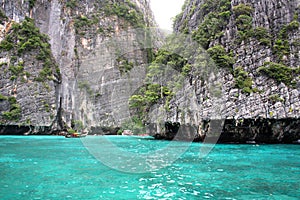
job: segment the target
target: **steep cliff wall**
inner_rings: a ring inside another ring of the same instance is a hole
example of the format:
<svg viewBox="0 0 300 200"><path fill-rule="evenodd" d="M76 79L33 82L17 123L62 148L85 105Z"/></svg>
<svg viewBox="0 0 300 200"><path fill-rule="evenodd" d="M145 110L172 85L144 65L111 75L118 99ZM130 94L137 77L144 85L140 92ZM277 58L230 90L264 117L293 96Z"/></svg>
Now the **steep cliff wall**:
<svg viewBox="0 0 300 200"><path fill-rule="evenodd" d="M1 59L0 98L0 108L1 114L0 118L1 124L13 125L14 124L25 124L39 126L50 126L54 120L57 113L56 94L57 87L60 82L60 76L59 69L51 53L50 46L48 42L48 37L40 32L38 28L36 28L32 19L26 18L20 23L15 23L3 15L1 23L1 31L3 35L0 47L1 51L0 55Z"/></svg>
<svg viewBox="0 0 300 200"><path fill-rule="evenodd" d="M39 126L52 126L59 129L72 126L79 128L87 126L117 126L128 117L126 113L116 121L112 115L112 107L127 101L116 101L111 95L122 76L136 65L147 63L152 51L141 47L144 41L149 39L149 34L140 29L145 27L156 26L147 0L122 1L100 1L96 0L82 1L63 1L59 0L45 1L1 1L1 66L4 70L1 74L1 93L0 106L2 124L17 124ZM20 29L27 24L34 30L27 30L23 34ZM2 41L9 41L13 42L13 48L7 47L7 43ZM38 36L32 39L31 31ZM9 111L16 115L7 117ZM122 99L122 93L117 96ZM20 25L21 28L13 28Z"/></svg>
<svg viewBox="0 0 300 200"><path fill-rule="evenodd" d="M300 85L300 28L299 24L300 18L300 2L296 0L289 1L273 0L263 0L259 1L243 0L190 0L185 3L183 12L177 16L174 25L175 34L182 33L198 42L214 62L217 70L210 75L210 79L203 80L203 75L194 71L204 64L197 61L198 53L186 58L193 68L189 73L186 83L183 88L170 102L170 110L165 113L166 120L175 121L185 124L191 124L200 125L199 132L208 133L203 122L220 118L225 119L234 119L225 121L229 128L223 128L222 132L233 132L237 133L245 127L251 131L260 130L256 119L286 119L291 122L295 120L299 127L300 105L299 89ZM288 125L270 120L270 130L278 128L287 134L292 132L297 134L292 136L294 140L300 137L298 128L290 130ZM218 83L221 90L217 99L211 88L211 83ZM253 120L252 125L250 123L244 124L244 119ZM215 112L215 107L219 107L219 111ZM156 109L154 113L162 113ZM187 101L192 102L186 107ZM151 119L155 121L155 116ZM261 133L267 131L257 131Z"/></svg>
<svg viewBox="0 0 300 200"><path fill-rule="evenodd" d="M186 1L183 12L177 16L174 25L175 34L159 51L161 36L158 30L147 31L143 28L156 26L148 2L144 0L129 1L125 0L107 1L92 0L86 1L65 0L39 1L30 0L26 1L16 0L14 1L1 1L0 50L0 61L2 70L0 80L0 116L1 124L23 126L23 132L42 132L37 127L47 127L44 131L67 128L81 129L88 126L95 134L121 126L133 114L138 125L157 123L151 130L151 134L163 131L165 121L179 122L184 127L191 125L199 139L215 131L222 132L221 138L227 141L232 141L236 139L266 141L283 141L290 142L299 138L300 99L299 95L300 77L300 49L299 0L286 1L264 0L259 1L241 0L194 0ZM0 132L8 134L11 130L2 126ZM217 124L216 129L211 128L213 123ZM196 135L192 132L187 137Z"/></svg>
<svg viewBox="0 0 300 200"><path fill-rule="evenodd" d="M214 47L220 47L225 49L227 55L231 56L234 60L232 68L224 72L224 82L227 102L225 109L228 117L243 118L261 117L268 118L278 118L295 117L299 116L299 65L300 67L299 53L300 47L299 42L300 38L299 31L299 1L261 1L257 2L249 1L190 1L182 15L187 17L179 17L175 25L175 31L187 31L206 48L213 58L213 53ZM252 80L252 84L247 85L239 84L238 79L243 73ZM211 35L207 39L203 32L203 28ZM222 62L219 67L225 67Z"/></svg>

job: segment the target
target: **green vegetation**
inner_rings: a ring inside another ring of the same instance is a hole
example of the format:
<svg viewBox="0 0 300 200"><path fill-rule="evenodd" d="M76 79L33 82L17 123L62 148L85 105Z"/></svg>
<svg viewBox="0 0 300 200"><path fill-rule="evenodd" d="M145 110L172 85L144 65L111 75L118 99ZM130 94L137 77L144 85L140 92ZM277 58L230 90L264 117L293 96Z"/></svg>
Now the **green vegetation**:
<svg viewBox="0 0 300 200"><path fill-rule="evenodd" d="M46 112L50 112L50 108L49 104L45 103L44 106L44 107L46 111Z"/></svg>
<svg viewBox="0 0 300 200"><path fill-rule="evenodd" d="M26 17L24 21L20 24L14 23L11 30L5 38L0 44L0 50L7 51L12 51L11 63L15 62L17 57L20 57L26 53L27 54L31 51L36 50L39 52L36 56L36 59L43 62L43 68L40 72L38 77L35 78L36 81L40 81L42 82L48 80L53 80L53 72L52 70L54 66L57 72L59 71L57 66L54 63L51 52L50 46L48 42L49 39L47 35L40 33L39 29L35 25L33 19ZM24 69L24 65L19 63L17 66L9 66L9 69L12 73L12 77L13 81Z"/></svg>
<svg viewBox="0 0 300 200"><path fill-rule="evenodd" d="M231 69L233 65L235 62L234 58L229 54L231 53L227 53L225 49L222 45L217 45L213 47L212 47L207 50L208 53L214 61L217 66L223 68L227 68Z"/></svg>
<svg viewBox="0 0 300 200"><path fill-rule="evenodd" d="M0 93L0 101L3 100L8 100L8 97L3 95Z"/></svg>
<svg viewBox="0 0 300 200"><path fill-rule="evenodd" d="M180 20L183 16L185 8L187 7L190 1L191 0L185 0L185 1L181 9L181 13L179 13L179 14L175 16L173 25L179 21L177 20Z"/></svg>
<svg viewBox="0 0 300 200"><path fill-rule="evenodd" d="M140 120L141 122L147 121L146 114L150 109L153 105L158 103L165 106L164 107L167 112L170 108L170 102L173 96L176 89L180 88L184 79L190 72L192 68L191 64L189 64L187 59L174 52L180 52L187 49L185 46L185 48L176 43L178 37L174 38L170 37L167 41L166 47L161 49L153 55L153 59L152 63L148 67L146 77L147 84L140 88L135 94L130 97L129 104L132 112L137 119L132 121ZM155 81L159 77L163 77L167 78L161 83L156 83ZM167 75L169 77L164 77Z"/></svg>
<svg viewBox="0 0 300 200"><path fill-rule="evenodd" d="M280 61L283 57L283 56L288 55L289 55L290 51L289 41L287 40L277 39L274 44L273 49L274 53L276 54Z"/></svg>
<svg viewBox="0 0 300 200"><path fill-rule="evenodd" d="M142 120L136 116L133 116L133 117L129 119L122 123L121 127L116 134L121 135L124 130L130 130L132 131L134 135L142 134L145 133L145 128L144 124Z"/></svg>
<svg viewBox="0 0 300 200"><path fill-rule="evenodd" d="M262 73L263 73L271 78L275 79L276 81L280 83L281 82L288 86L295 86L296 82L295 84L294 78L295 76L300 74L300 67L295 68L291 68L279 63L267 62L257 70Z"/></svg>
<svg viewBox="0 0 300 200"><path fill-rule="evenodd" d="M190 19L195 12L195 11L197 7L196 3L198 2L194 1L192 6L191 7L187 16L185 16L184 22L182 24L180 28L181 29L181 33L187 34L189 33L188 20L189 19ZM181 20L183 16L184 12L185 9L190 1L188 0L186 0L182 8L182 12L176 16L174 20L174 24L173 25L175 25L175 23L179 22L179 20Z"/></svg>
<svg viewBox="0 0 300 200"><path fill-rule="evenodd" d="M124 56L120 56L120 57L116 59L118 63L118 67L121 73L122 74L127 73L129 71L134 67L134 63L129 61Z"/></svg>
<svg viewBox="0 0 300 200"><path fill-rule="evenodd" d="M130 108L134 109L135 113L139 116L139 119L144 119L146 113L149 111L150 107L157 103L158 103L159 100L164 99L170 99L173 95L173 94L166 86L162 86L158 84L148 84L141 88L140 88L138 92L130 97L129 102Z"/></svg>
<svg viewBox="0 0 300 200"><path fill-rule="evenodd" d="M207 0L202 3L204 4L201 4L201 12L203 16L206 15L212 11L220 12L226 12L230 10L231 6L231 1L229 0Z"/></svg>
<svg viewBox="0 0 300 200"><path fill-rule="evenodd" d="M126 1L113 1L115 2L108 1L104 9L105 13L109 16L111 15L115 15L126 20L128 22L133 26L136 28L140 28L144 27L144 19L143 14L136 5L132 2L128 0L124 0Z"/></svg>
<svg viewBox="0 0 300 200"><path fill-rule="evenodd" d="M253 82L252 78L250 77L249 76L248 72L244 71L242 67L240 66L236 68L235 68L234 72L235 86L236 87L240 89L241 89L242 93L249 94L256 91L252 88Z"/></svg>
<svg viewBox="0 0 300 200"><path fill-rule="evenodd" d="M188 63L187 59L186 59L181 56L166 50L162 49L158 51L155 56L155 60L152 63L155 65L162 65L169 66L178 71L188 73L190 69L190 65Z"/></svg>
<svg viewBox="0 0 300 200"><path fill-rule="evenodd" d="M0 11L0 24L1 24L6 20L8 19L3 10L1 8Z"/></svg>
<svg viewBox="0 0 300 200"><path fill-rule="evenodd" d="M84 35L86 31L94 25L99 23L99 19L97 15L94 15L90 18L86 17L88 16L80 15L75 20L74 24L76 33L82 35ZM100 27L99 29L100 29L104 30Z"/></svg>
<svg viewBox="0 0 300 200"><path fill-rule="evenodd" d="M253 30L253 34L254 38L256 38L260 43L260 44L268 46L271 46L272 40L271 42L271 37L272 37L267 29L263 27L258 27Z"/></svg>
<svg viewBox="0 0 300 200"><path fill-rule="evenodd" d="M271 95L270 94L269 99L272 103L280 102L284 102L284 99L279 96L278 94L273 94L275 95Z"/></svg>
<svg viewBox="0 0 300 200"><path fill-rule="evenodd" d="M13 65L10 66L9 69L12 75L11 78L11 80L15 80L20 74L23 74L24 67L23 62L19 62L19 64L15 66Z"/></svg>
<svg viewBox="0 0 300 200"><path fill-rule="evenodd" d="M284 25L281 29L278 34L278 36L274 44L273 49L274 53L277 55L277 59L280 63L282 61L283 57L289 55L290 51L290 45L288 39L288 34L298 29L300 25L297 18L298 18L296 14L295 16L296 16L294 20L288 24Z"/></svg>
<svg viewBox="0 0 300 200"><path fill-rule="evenodd" d="M28 0L29 4L29 9L31 10L34 6L36 2L36 0Z"/></svg>
<svg viewBox="0 0 300 200"><path fill-rule="evenodd" d="M254 10L253 9L251 6L244 4L240 4L236 6L233 6L233 13L237 16L245 15L250 16Z"/></svg>
<svg viewBox="0 0 300 200"><path fill-rule="evenodd" d="M224 33L222 31L227 24L229 20L231 13L231 1L229 0L206 0L201 6L200 14L201 13L203 13L203 18L204 16L202 23L199 25L197 30L193 32L193 39L199 43L204 49L208 49L209 47L210 42L216 39L221 37Z"/></svg>
<svg viewBox="0 0 300 200"><path fill-rule="evenodd" d="M300 25L300 24L296 18L296 20L294 19L293 21L288 24L283 26L280 31L278 36L280 40L281 39L287 39L288 37L288 33L292 32L296 30L298 30L298 29Z"/></svg>
<svg viewBox="0 0 300 200"><path fill-rule="evenodd" d="M75 129L73 130L79 131L84 129L84 126L82 121L78 120L71 120L71 124L72 130Z"/></svg>
<svg viewBox="0 0 300 200"><path fill-rule="evenodd" d="M248 31L252 29L252 17L247 15L241 15L237 17L235 22L236 22L237 27L239 31L246 32L250 32Z"/></svg>
<svg viewBox="0 0 300 200"><path fill-rule="evenodd" d="M77 5L77 1L75 0L70 0L66 2L66 7L71 8L75 8Z"/></svg>
<svg viewBox="0 0 300 200"><path fill-rule="evenodd" d="M17 38L17 50L19 54L19 55L25 52L31 51L33 49L40 49L42 53L49 54L50 48L50 46L48 42L49 39L47 35L43 34L40 33L39 29L35 26L34 21L33 19L26 17L24 21L20 24L13 24L12 28L13 30L12 36Z"/></svg>
<svg viewBox="0 0 300 200"><path fill-rule="evenodd" d="M67 129L67 131L69 134L73 134L76 133L76 130L75 130L71 128L69 129Z"/></svg>
<svg viewBox="0 0 300 200"><path fill-rule="evenodd" d="M90 86L90 84L86 81L79 81L78 84L78 88L82 90L85 90L90 96L93 95L94 92L93 91Z"/></svg>
<svg viewBox="0 0 300 200"><path fill-rule="evenodd" d="M5 112L2 112L2 116L4 120L11 121L19 121L19 120L21 116L21 107L18 103L15 97L6 97L1 94L0 97L0 99L4 100L8 100L10 104L10 110Z"/></svg>
<svg viewBox="0 0 300 200"><path fill-rule="evenodd" d="M238 5L233 7L233 12L235 15L235 23L237 27L238 31L237 42L240 43L243 41L248 41L246 40L254 35L254 31L252 27L252 17L251 15L253 11L253 9L251 6L244 4L240 4Z"/></svg>
<svg viewBox="0 0 300 200"><path fill-rule="evenodd" d="M139 9L134 3L128 0L120 0L110 1L106 0L103 2L95 2L95 7L98 7L98 12L93 12L96 14L88 15L86 16L82 14L77 16L74 21L75 30L77 34L87 36L86 33L91 34L91 33L100 34L105 34L113 32L115 30L111 26L107 27L103 27L99 26L100 18L103 18L103 14L107 16L116 16L121 19L124 19L127 23L124 24L124 26L129 24L136 28L141 28L145 26L144 17L143 13ZM73 9L78 6L76 0L71 0L66 3L66 7Z"/></svg>
<svg viewBox="0 0 300 200"><path fill-rule="evenodd" d="M14 44L12 40L12 37L11 37L8 35L5 39L1 41L0 46L0 50L10 51L12 48L13 50Z"/></svg>

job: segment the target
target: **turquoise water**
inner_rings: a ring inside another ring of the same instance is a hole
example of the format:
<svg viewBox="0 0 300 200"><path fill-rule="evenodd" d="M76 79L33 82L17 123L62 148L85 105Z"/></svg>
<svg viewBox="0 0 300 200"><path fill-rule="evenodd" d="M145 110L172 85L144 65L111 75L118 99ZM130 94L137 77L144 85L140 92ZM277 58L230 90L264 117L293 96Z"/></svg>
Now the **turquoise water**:
<svg viewBox="0 0 300 200"><path fill-rule="evenodd" d="M90 154L80 139L69 139L53 136L18 136L0 136L0 199L24 200L31 199L123 199L281 199L300 199L299 181L300 177L300 145L216 145L206 157L200 159L198 154L202 144L194 142L182 156L175 162L164 168L145 173L126 173L118 171L104 165ZM168 141L157 141L134 137L104 137L119 147L126 153L126 148L133 152L146 152L161 148L167 145ZM106 146L99 145L99 149L105 151ZM176 142L179 146L184 143Z"/></svg>

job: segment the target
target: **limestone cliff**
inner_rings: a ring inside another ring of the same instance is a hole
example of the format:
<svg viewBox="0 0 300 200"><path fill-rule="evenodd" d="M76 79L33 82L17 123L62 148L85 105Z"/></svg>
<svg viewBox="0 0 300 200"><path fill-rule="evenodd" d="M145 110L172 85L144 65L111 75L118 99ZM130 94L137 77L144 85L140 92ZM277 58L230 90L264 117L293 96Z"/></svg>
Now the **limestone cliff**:
<svg viewBox="0 0 300 200"><path fill-rule="evenodd" d="M192 59L187 57L188 62L193 66L188 75L187 83L183 86L182 93L178 93L170 102L170 110L165 113L166 120L199 126L198 133L204 135L208 132L209 122L220 118L225 120L225 126L222 130L222 136L227 135L226 141L237 141L237 138L244 138L240 141L251 140L265 142L273 140L282 141L284 136L289 137L289 142L299 139L299 132L300 100L299 92L300 84L300 22L300 2L296 0L287 1L281 0L262 0L258 1L246 0L186 0L183 11L175 18L174 29L175 33L185 34L200 44L214 62L218 70L211 74L210 82L202 78L203 74L194 73L196 68L202 65L197 59L198 54L192 54ZM210 87L214 81L220 86L219 98L214 99L213 91ZM214 116L214 108L219 106L218 116ZM263 140L259 140L264 133L269 135ZM163 113L156 108L154 114ZM193 102L186 106L187 101ZM155 121L155 116L151 119ZM263 119L263 123L258 122Z"/></svg>
<svg viewBox="0 0 300 200"><path fill-rule="evenodd" d="M139 132L146 131L142 126L148 124L152 134L166 132L164 136L172 140L180 122L186 132L177 139L198 139L220 137L220 142L292 142L300 138L299 133L300 99L299 95L300 77L300 4L298 0L285 1L281 0L187 0L183 10L175 19L174 28L175 34L169 37L165 45L161 47L161 36L159 31L144 28L156 26L148 2L144 0L90 0L86 1L46 0L2 0L0 11L0 63L1 67L0 88L0 125L0 133L10 132L20 126L19 133L38 133L69 128L78 129L88 127L92 133L117 132L116 127L135 129ZM125 122L132 117L135 125ZM5 125L10 125L11 129L5 130Z"/></svg>
<svg viewBox="0 0 300 200"><path fill-rule="evenodd" d="M136 65L147 63L152 53L149 49L139 48L144 41L149 39L149 35L141 30L146 26L156 26L147 0L122 0L108 1L104 0L74 1L55 0L49 1L22 0L0 1L1 9L1 50L0 54L1 66L0 90L1 94L0 100L1 124L42 126L57 129L69 127L78 128L96 126L118 126L120 122L116 122L112 115L112 107L117 105L111 94L123 75ZM125 115L117 119L121 121L129 116ZM122 100L122 95L117 96Z"/></svg>

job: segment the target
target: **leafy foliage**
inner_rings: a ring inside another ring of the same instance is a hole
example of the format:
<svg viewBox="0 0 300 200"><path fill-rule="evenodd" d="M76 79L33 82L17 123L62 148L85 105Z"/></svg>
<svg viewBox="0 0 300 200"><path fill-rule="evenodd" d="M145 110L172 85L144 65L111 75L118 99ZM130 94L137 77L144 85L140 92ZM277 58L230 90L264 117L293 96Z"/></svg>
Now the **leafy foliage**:
<svg viewBox="0 0 300 200"><path fill-rule="evenodd" d="M66 7L73 8L74 8L78 5L77 4L76 0L70 0L66 2Z"/></svg>
<svg viewBox="0 0 300 200"><path fill-rule="evenodd" d="M7 120L8 121L18 121L20 119L21 115L21 107L18 103L15 97L6 97L2 95L3 100L8 100L10 104L10 110L5 112L2 112L2 115L3 119Z"/></svg>
<svg viewBox="0 0 300 200"><path fill-rule="evenodd" d="M250 16L253 11L253 8L251 6L244 4L238 4L240 5L233 6L233 13L237 16L245 15Z"/></svg>
<svg viewBox="0 0 300 200"><path fill-rule="evenodd" d="M75 131L79 131L84 129L84 126L82 121L78 120L71 120L71 129L74 129Z"/></svg>
<svg viewBox="0 0 300 200"><path fill-rule="evenodd" d="M253 92L253 87L252 89L253 81L251 77L250 78L248 72L244 71L242 67L240 66L236 68L235 67L234 73L235 83L235 87L236 87L242 90L242 94L243 93L249 94Z"/></svg>
<svg viewBox="0 0 300 200"><path fill-rule="evenodd" d="M52 68L55 67L57 72L59 71L57 66L54 63L51 52L50 45L48 42L49 39L47 35L40 33L39 29L35 25L33 19L26 17L24 21L21 24L13 23L12 28L4 40L1 41L0 46L0 50L5 51L12 51L14 56L20 57L24 54L37 49L39 53L36 56L37 59L43 62L43 68L40 72L39 76L34 79L38 81L52 80L53 73ZM14 77L17 77L20 73L23 70L24 66L19 64L18 66L10 66L9 70L11 71ZM13 60L13 55L10 59Z"/></svg>
<svg viewBox="0 0 300 200"><path fill-rule="evenodd" d="M252 26L252 19L251 15L253 11L253 9L251 6L244 4L240 4L238 5L233 7L233 11L235 15L235 23L237 27L238 31L238 33L236 41L239 43L246 40L254 35L254 32Z"/></svg>
<svg viewBox="0 0 300 200"><path fill-rule="evenodd" d="M115 2L108 1L104 10L107 16L108 15L115 15L126 20L128 22L133 26L137 28L145 27L144 26L144 19L143 14L134 3L128 0L124 0L126 1L113 1Z"/></svg>
<svg viewBox="0 0 300 200"><path fill-rule="evenodd" d="M2 9L0 9L0 24L1 24L6 20L9 18L7 17Z"/></svg>
<svg viewBox="0 0 300 200"><path fill-rule="evenodd" d="M262 27L258 27L254 29L253 32L254 35L253 35L260 43L260 44L268 46L271 46L271 36L269 32L266 28Z"/></svg>
<svg viewBox="0 0 300 200"><path fill-rule="evenodd" d="M94 25L99 23L99 18L95 15L94 15L89 18L88 17L84 15L79 15L81 16L77 16L74 22L75 30L77 34L84 35L86 31ZM103 31L104 30L100 27L99 29Z"/></svg>
<svg viewBox="0 0 300 200"><path fill-rule="evenodd" d="M121 135L124 130L130 130L132 131L134 135L142 134L146 132L145 127L143 122L139 117L135 116L133 116L133 117L129 119L122 123L121 127L122 128L118 130L118 135Z"/></svg>
<svg viewBox="0 0 300 200"><path fill-rule="evenodd" d="M289 55L290 51L290 45L288 39L288 34L294 31L299 29L300 23L298 22L297 15L294 18L294 20L290 22L290 23L283 26L282 27L277 36L277 38L274 43L273 48L274 53L277 55L277 60L278 62L282 62L283 61L283 57Z"/></svg>
<svg viewBox="0 0 300 200"><path fill-rule="evenodd" d="M8 100L8 97L3 95L0 93L0 100Z"/></svg>
<svg viewBox="0 0 300 200"><path fill-rule="evenodd" d="M72 134L76 133L76 130L75 130L71 128L70 128L66 130L68 131L67 132L70 134Z"/></svg>
<svg viewBox="0 0 300 200"><path fill-rule="evenodd" d="M158 84L149 84L139 89L139 90L136 94L131 96L129 102L130 107L135 109L136 113L143 118L145 113L149 112L150 107L157 103L160 99L167 98L171 98L173 94L166 86L162 86Z"/></svg>
<svg viewBox="0 0 300 200"><path fill-rule="evenodd" d="M12 40L12 37L8 35L5 39L1 41L0 46L0 50L10 51L12 48L13 50L14 44Z"/></svg>
<svg viewBox="0 0 300 200"><path fill-rule="evenodd" d="M295 86L295 82L293 81L294 77L300 73L300 67L295 68L291 68L279 63L267 62L257 70L262 73L263 73L271 78L275 79L276 81L280 83L281 82L288 86Z"/></svg>
<svg viewBox="0 0 300 200"><path fill-rule="evenodd" d="M21 62L19 62L19 64L15 66L11 65L9 68L9 69L13 75L18 76L23 72L24 68L23 63Z"/></svg>
<svg viewBox="0 0 300 200"><path fill-rule="evenodd" d="M26 17L24 21L20 24L13 24L13 31L17 37L18 41L17 43L18 53L21 54L25 52L25 51L29 51L33 49L40 49L44 52L49 53L48 51L50 50L50 46L48 42L49 39L47 35L40 33L39 29L34 25L34 23L33 19Z"/></svg>
<svg viewBox="0 0 300 200"><path fill-rule="evenodd" d="M217 45L213 47L212 47L207 50L208 53L215 62L216 65L223 68L230 68L230 70L235 62L233 57L228 53L226 51L222 45Z"/></svg>
<svg viewBox="0 0 300 200"><path fill-rule="evenodd" d="M278 57L280 61L284 55L288 55L290 52L290 48L288 40L277 39L274 44L273 49L274 52Z"/></svg>
<svg viewBox="0 0 300 200"><path fill-rule="evenodd" d="M236 24L239 31L244 31L251 30L252 26L252 17L247 15L239 15L236 19Z"/></svg>
<svg viewBox="0 0 300 200"><path fill-rule="evenodd" d="M231 13L231 1L227 0L223 0L219 1L215 0L209 0L202 4L201 7L200 13L203 13L203 18L204 16L202 23L199 25L197 30L193 32L193 39L195 39L204 49L208 49L211 41L222 36L223 34L222 30L227 24L229 20Z"/></svg>
<svg viewBox="0 0 300 200"><path fill-rule="evenodd" d="M220 12L225 12L230 10L231 6L231 1L229 0L205 0L201 6L201 13L203 13L203 15L207 15L209 13L213 11Z"/></svg>
<svg viewBox="0 0 300 200"><path fill-rule="evenodd" d="M36 2L36 0L28 0L29 4L29 9L31 10L34 6Z"/></svg>
<svg viewBox="0 0 300 200"><path fill-rule="evenodd" d="M284 25L281 29L279 33L279 39L286 39L288 37L288 33L298 29L300 25L300 23L296 20L294 19L293 21L288 24Z"/></svg>
<svg viewBox="0 0 300 200"><path fill-rule="evenodd" d="M180 72L184 71L183 70L184 68L185 72L188 72L188 63L187 59L186 59L181 56L174 53L172 53L166 50L161 49L161 50L158 51L155 56L155 60L153 62L154 64L165 65L171 66L172 68Z"/></svg>
<svg viewBox="0 0 300 200"><path fill-rule="evenodd" d="M284 102L284 99L279 96L278 94L273 94L275 95L271 95L270 94L269 99L273 104L277 102Z"/></svg>
<svg viewBox="0 0 300 200"><path fill-rule="evenodd" d="M89 95L93 95L94 92L93 91L90 85L87 81L79 81L78 84L78 88L82 90L85 90Z"/></svg>
<svg viewBox="0 0 300 200"><path fill-rule="evenodd" d="M116 59L118 64L118 67L121 73L122 74L123 74L129 71L134 67L134 63L130 61L123 56L121 56Z"/></svg>

